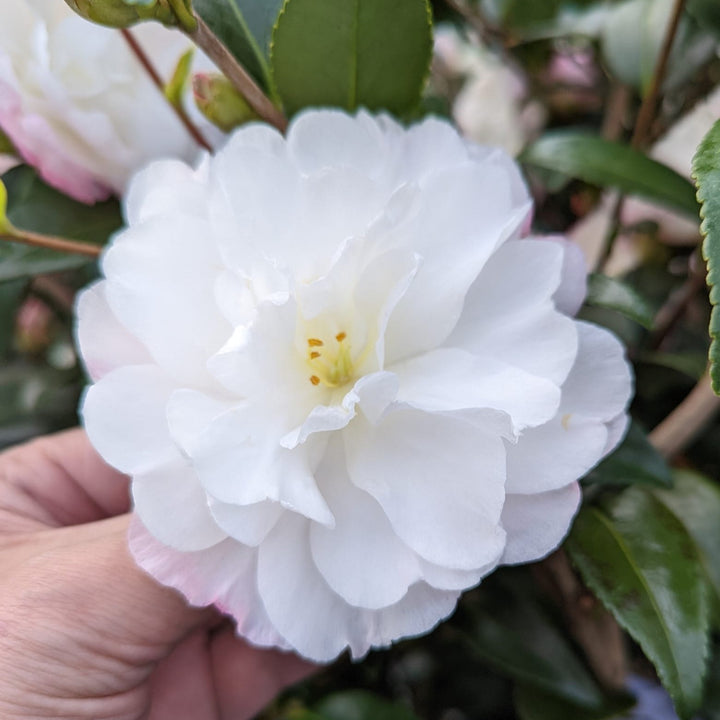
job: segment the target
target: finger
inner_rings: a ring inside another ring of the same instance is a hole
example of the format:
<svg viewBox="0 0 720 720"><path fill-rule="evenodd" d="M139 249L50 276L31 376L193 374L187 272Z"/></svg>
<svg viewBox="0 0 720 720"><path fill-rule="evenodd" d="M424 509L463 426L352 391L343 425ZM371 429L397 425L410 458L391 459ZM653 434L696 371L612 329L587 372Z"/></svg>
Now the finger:
<svg viewBox="0 0 720 720"><path fill-rule="evenodd" d="M280 691L317 671L318 667L291 653L252 647L237 637L232 626L226 625L213 636L210 649L221 720L243 720L253 717L275 697Z"/></svg>
<svg viewBox="0 0 720 720"><path fill-rule="evenodd" d="M130 504L127 478L105 464L90 444L84 431L77 429L38 439L0 454L0 508L3 512L1 531L26 530L42 525L53 527L86 523L127 512Z"/></svg>
<svg viewBox="0 0 720 720"><path fill-rule="evenodd" d="M165 660L159 664L152 677L152 699L149 720L201 720L218 718L218 710L211 670L208 634L206 628L201 628L184 639Z"/></svg>

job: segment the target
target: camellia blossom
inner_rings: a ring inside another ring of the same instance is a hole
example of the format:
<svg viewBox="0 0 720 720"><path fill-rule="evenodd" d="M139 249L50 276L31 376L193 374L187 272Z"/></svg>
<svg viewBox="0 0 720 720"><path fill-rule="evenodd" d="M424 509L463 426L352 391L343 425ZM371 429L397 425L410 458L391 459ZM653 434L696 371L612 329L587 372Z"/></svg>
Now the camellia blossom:
<svg viewBox="0 0 720 720"><path fill-rule="evenodd" d="M47 182L80 201L91 203L125 191L130 176L150 161L164 156L193 160L199 149L118 31L94 25L74 14L62 0L2 0L3 16L0 25L0 127L8 135L25 161L35 167ZM187 38L154 22L134 27L133 32L163 77L169 78L180 56L191 46Z"/></svg>
<svg viewBox="0 0 720 720"><path fill-rule="evenodd" d="M316 661L330 661L347 647L355 658L399 638L425 633L453 611L459 596L500 564L524 563L544 556L561 542L579 505L578 479L614 447L624 432L632 379L621 344L609 331L573 319L585 292L585 270L577 251L564 240L520 239L532 204L516 165L503 151L469 144L446 122L430 118L406 130L387 116L307 110L292 122L285 138L262 123L239 128L221 152L194 170L177 161L155 162L133 180L126 203L127 228L117 235L101 261L104 278L81 294L78 306L78 341L93 382L81 410L90 440L108 463L131 476L136 515L129 543L138 563L162 583L178 588L194 605L214 604L235 618L239 633L255 644L290 649Z"/></svg>

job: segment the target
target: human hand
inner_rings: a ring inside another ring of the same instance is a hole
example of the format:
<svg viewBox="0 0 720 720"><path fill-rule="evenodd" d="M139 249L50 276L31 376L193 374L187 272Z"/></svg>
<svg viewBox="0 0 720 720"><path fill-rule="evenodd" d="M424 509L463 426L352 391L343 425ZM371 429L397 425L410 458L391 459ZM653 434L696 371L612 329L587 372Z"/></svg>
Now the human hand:
<svg viewBox="0 0 720 720"><path fill-rule="evenodd" d="M212 609L191 609L177 592L161 586L136 566L127 549L129 497L127 479L104 464L92 449L83 431L76 430L40 439L0 454L0 716L5 720L26 720L40 718L86 720L239 720L253 716L284 687L312 672L312 666L293 655L252 648L235 636L233 629Z"/></svg>

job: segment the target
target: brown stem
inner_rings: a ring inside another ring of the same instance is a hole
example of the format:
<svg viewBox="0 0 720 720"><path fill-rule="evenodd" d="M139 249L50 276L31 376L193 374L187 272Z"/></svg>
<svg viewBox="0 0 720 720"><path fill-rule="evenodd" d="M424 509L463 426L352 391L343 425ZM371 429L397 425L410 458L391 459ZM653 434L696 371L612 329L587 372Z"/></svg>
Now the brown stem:
<svg viewBox="0 0 720 720"><path fill-rule="evenodd" d="M121 29L120 31L126 42L153 82L165 98L165 84L150 59L136 39L128 29ZM212 147L207 141L199 130L193 123L181 105L172 102L166 99L167 101L187 131L199 146L210 152L214 151Z"/></svg>
<svg viewBox="0 0 720 720"><path fill-rule="evenodd" d="M287 119L284 115L273 103L225 46L220 41L200 17L196 13L197 28L187 34L206 54L233 84L260 118L284 132L288 123Z"/></svg>
<svg viewBox="0 0 720 720"><path fill-rule="evenodd" d="M654 71L650 87L641 105L637 118L632 140L632 145L637 148L641 147L646 143L655 114L656 107L658 102L666 72L672 47L686 2L686 0L675 0L673 11L664 39L662 47Z"/></svg>
<svg viewBox="0 0 720 720"><path fill-rule="evenodd" d="M572 568L565 550L560 549L532 567L534 574L540 585L554 597L562 610L572 635L583 650L588 662L602 686L609 690L618 691L624 687L628 662L623 632L611 615L582 583Z"/></svg>
<svg viewBox="0 0 720 720"><path fill-rule="evenodd" d="M707 425L720 410L720 398L713 391L710 380L709 371L707 371L686 398L650 433L649 439L663 457L670 458L677 454L687 447Z"/></svg>
<svg viewBox="0 0 720 720"><path fill-rule="evenodd" d="M102 247L83 242L74 241L56 237L43 235L27 231L15 229L13 234L0 234L0 241L13 242L52 250L62 252L85 255L91 257L98 257L102 251Z"/></svg>

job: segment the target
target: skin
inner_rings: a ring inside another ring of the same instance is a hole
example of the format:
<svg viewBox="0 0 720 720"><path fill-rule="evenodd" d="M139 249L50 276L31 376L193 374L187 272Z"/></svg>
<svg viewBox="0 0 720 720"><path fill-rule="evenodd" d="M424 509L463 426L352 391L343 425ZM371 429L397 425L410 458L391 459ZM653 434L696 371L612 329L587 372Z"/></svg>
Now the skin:
<svg viewBox="0 0 720 720"><path fill-rule="evenodd" d="M211 609L191 609L177 592L161 586L136 566L127 549L129 497L127 479L104 464L91 448L83 431L75 430L36 440L0 454L0 716L5 720L24 720L44 718L86 720L239 720L252 717L282 689L312 672L312 666L291 654L251 648L235 636L231 625Z"/></svg>

